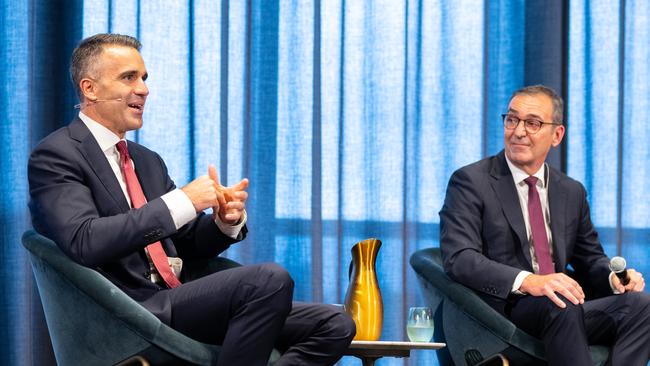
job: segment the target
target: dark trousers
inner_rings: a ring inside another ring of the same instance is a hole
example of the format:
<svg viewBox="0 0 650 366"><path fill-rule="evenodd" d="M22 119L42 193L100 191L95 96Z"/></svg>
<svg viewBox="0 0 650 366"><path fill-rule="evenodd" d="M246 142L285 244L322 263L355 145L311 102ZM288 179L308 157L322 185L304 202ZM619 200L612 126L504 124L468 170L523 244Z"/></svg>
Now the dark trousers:
<svg viewBox="0 0 650 366"><path fill-rule="evenodd" d="M284 353L275 365L331 365L337 362L355 335L355 325L351 318L336 307L329 305L292 302L294 283L286 270L274 264L261 264L234 268L219 272L185 283L177 288L163 291L155 296L169 296L172 306L171 327L198 341L222 346L217 365L222 366L244 365L249 366L266 365L273 347Z"/></svg>
<svg viewBox="0 0 650 366"><path fill-rule="evenodd" d="M650 357L650 294L637 292L610 296L586 302L582 305L574 305L560 295L568 307L561 309L546 297L525 296L518 300L511 309L509 316L513 323L528 333L538 337L544 342L548 364L553 365L593 366L588 345L605 345L611 347L610 364L614 366L646 366Z"/></svg>

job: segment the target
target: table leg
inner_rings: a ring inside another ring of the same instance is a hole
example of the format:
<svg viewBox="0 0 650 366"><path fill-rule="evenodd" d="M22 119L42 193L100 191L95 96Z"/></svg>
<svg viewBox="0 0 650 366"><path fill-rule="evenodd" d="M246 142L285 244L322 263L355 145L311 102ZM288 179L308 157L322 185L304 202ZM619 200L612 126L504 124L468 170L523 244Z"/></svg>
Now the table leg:
<svg viewBox="0 0 650 366"><path fill-rule="evenodd" d="M374 366L377 359L382 358L380 357L362 356L360 357L359 357L362 361L363 366Z"/></svg>

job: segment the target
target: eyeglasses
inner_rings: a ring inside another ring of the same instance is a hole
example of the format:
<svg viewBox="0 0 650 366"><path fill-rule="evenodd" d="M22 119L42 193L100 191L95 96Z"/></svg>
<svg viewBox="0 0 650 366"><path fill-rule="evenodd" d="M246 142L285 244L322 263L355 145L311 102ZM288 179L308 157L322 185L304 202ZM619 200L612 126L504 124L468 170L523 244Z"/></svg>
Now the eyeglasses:
<svg viewBox="0 0 650 366"><path fill-rule="evenodd" d="M545 124L554 125L561 125L561 123L547 122L541 121L537 119L521 119L513 115L509 114L501 114L505 128L511 130L516 129L520 122L524 122L524 127L527 133L534 134L538 132Z"/></svg>

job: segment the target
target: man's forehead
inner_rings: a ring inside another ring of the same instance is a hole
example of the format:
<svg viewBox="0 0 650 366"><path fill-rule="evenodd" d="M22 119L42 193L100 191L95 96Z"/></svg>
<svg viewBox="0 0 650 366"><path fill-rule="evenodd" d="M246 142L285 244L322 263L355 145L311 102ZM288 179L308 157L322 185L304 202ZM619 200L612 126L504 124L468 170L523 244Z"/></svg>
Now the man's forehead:
<svg viewBox="0 0 650 366"><path fill-rule="evenodd" d="M106 43L102 45L102 49L105 50L123 50L134 51L139 53L138 49L129 45L117 43Z"/></svg>
<svg viewBox="0 0 650 366"><path fill-rule="evenodd" d="M541 94L519 94L514 96L510 102L508 108L509 111L514 111L519 113L532 114L552 114L553 108L552 100L549 96L539 93Z"/></svg>
<svg viewBox="0 0 650 366"><path fill-rule="evenodd" d="M132 47L116 44L107 44L102 47L102 52L100 53L100 57L115 58L137 58L142 59L139 51Z"/></svg>
<svg viewBox="0 0 650 366"><path fill-rule="evenodd" d="M105 69L111 69L116 72L121 73L130 70L146 72L144 62L138 50L132 47L117 45L105 45L103 48L99 56L98 63Z"/></svg>

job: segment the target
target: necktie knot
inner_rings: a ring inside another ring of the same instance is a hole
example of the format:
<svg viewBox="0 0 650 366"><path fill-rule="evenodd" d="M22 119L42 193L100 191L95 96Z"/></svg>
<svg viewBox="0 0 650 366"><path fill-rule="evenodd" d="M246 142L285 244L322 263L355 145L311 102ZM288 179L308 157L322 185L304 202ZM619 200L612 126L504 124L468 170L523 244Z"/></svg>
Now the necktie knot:
<svg viewBox="0 0 650 366"><path fill-rule="evenodd" d="M126 141L122 140L120 140L116 145L116 147L122 158L130 159L129 153L126 145Z"/></svg>
<svg viewBox="0 0 650 366"><path fill-rule="evenodd" d="M528 178L524 179L524 181L529 187L530 188L535 186L538 180L538 178L534 176L529 176Z"/></svg>

